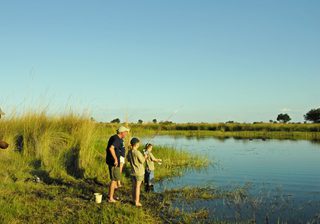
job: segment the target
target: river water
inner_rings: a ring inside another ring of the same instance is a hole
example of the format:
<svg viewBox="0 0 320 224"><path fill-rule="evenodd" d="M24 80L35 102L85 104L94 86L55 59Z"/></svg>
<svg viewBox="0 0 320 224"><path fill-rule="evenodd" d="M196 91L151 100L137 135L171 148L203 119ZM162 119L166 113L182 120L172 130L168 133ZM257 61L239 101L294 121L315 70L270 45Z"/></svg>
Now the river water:
<svg viewBox="0 0 320 224"><path fill-rule="evenodd" d="M298 223L304 223L308 222L320 223L320 144L307 141L277 140L239 140L231 138L227 139L205 138L193 138L166 136L158 136L153 140L153 144L170 146L206 156L213 164L203 170L188 170L180 177L158 183L155 187L156 192L161 190L186 187L207 187L227 191L247 187L248 198L241 200L227 200L223 199L205 200L197 200L192 203L177 201L176 206L187 211L205 208L209 210L209 220L221 220L236 221L254 219L259 223L273 223L277 222Z"/></svg>

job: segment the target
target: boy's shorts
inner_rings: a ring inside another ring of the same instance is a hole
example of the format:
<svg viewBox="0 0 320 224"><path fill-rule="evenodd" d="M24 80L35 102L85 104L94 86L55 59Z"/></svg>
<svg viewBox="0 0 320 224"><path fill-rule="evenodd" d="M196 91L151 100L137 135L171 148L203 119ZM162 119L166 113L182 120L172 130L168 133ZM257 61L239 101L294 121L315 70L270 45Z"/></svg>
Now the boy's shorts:
<svg viewBox="0 0 320 224"><path fill-rule="evenodd" d="M109 165L110 180L111 179L113 181L120 181L121 178L120 169L119 167Z"/></svg>
<svg viewBox="0 0 320 224"><path fill-rule="evenodd" d="M120 163L124 164L125 162L125 158L121 156L120 157Z"/></svg>
<svg viewBox="0 0 320 224"><path fill-rule="evenodd" d="M146 169L144 178L145 180L145 184L151 185L153 184L154 176L154 171L149 171L151 170Z"/></svg>
<svg viewBox="0 0 320 224"><path fill-rule="evenodd" d="M144 176L132 176L132 180L135 181L141 181L141 183L144 179Z"/></svg>

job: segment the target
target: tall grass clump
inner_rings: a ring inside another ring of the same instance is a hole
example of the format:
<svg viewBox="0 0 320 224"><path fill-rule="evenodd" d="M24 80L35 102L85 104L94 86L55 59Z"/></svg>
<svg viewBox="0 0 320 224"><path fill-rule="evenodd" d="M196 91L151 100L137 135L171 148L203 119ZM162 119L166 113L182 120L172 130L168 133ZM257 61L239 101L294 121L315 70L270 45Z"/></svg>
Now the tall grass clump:
<svg viewBox="0 0 320 224"><path fill-rule="evenodd" d="M29 112L19 116L13 116L7 119L0 120L0 139L5 139L10 145L9 150L17 151L25 159L35 160L39 161L38 169L42 169L48 172L50 176L62 178L67 177L71 177L78 178L93 175L91 168L96 156L95 152L96 124L87 117L77 115L70 113L70 114L57 117L49 116L44 112L37 113Z"/></svg>
<svg viewBox="0 0 320 224"><path fill-rule="evenodd" d="M163 160L161 164L156 164L156 172L155 179L160 180L168 177L179 176L183 173L182 172L188 169L200 169L208 166L210 162L208 160L205 156L195 155L191 154L186 151L175 149L170 147L162 146L155 146L153 152L153 153L157 158L161 158Z"/></svg>

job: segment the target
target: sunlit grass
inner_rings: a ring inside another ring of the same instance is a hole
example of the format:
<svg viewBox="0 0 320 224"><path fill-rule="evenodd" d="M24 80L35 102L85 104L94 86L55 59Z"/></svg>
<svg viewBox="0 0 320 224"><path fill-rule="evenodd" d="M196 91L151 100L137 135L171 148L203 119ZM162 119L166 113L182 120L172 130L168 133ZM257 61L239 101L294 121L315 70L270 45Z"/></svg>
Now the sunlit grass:
<svg viewBox="0 0 320 224"><path fill-rule="evenodd" d="M184 170L188 168L197 169L207 167L210 163L206 157L204 156L193 155L189 153L182 150L179 150L166 147L157 146L153 148L153 153L157 158L161 158L163 160L161 165L155 163L156 168L155 173L155 179L158 180L174 176L180 176Z"/></svg>
<svg viewBox="0 0 320 224"><path fill-rule="evenodd" d="M73 114L56 117L49 116L44 113L27 113L21 116L12 117L0 120L0 138L6 140L10 145L8 149L0 151L0 223L140 223L141 219L145 223L161 223L165 217L165 210L161 210L162 215L156 212L161 211L153 209L156 202L160 208L163 203L161 194L142 195L146 205L145 209L136 209L131 205L130 200L131 179L128 175L123 178L124 187L119 193L125 202L120 205L110 205L106 203L97 206L92 200L93 193L97 191L102 192L106 199L109 176L105 162L105 148L109 137L115 133L116 127L103 128L95 122L85 116L80 116ZM184 168L197 168L204 167L208 164L206 160L197 156L173 148L163 147L155 147L154 155L163 159L163 164L156 167L156 180L173 176L180 175ZM40 178L40 184L35 181L36 177ZM137 134L134 129L132 133Z"/></svg>
<svg viewBox="0 0 320 224"><path fill-rule="evenodd" d="M227 124L223 123L223 124L156 124L150 124L140 125L134 124L135 132L141 135L149 136L156 135L166 135L192 137L200 137L198 138L209 137L224 138L231 137L248 139L255 138L271 139L314 140L320 140L320 124L274 124L270 123L254 124ZM108 130L109 124L104 124L100 126Z"/></svg>

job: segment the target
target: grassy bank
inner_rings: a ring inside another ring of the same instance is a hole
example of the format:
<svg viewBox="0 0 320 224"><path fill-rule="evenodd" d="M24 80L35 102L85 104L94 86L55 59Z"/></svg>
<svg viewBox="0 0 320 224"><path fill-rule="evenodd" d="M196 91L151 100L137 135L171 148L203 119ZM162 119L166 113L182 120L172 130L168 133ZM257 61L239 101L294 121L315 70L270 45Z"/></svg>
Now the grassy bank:
<svg viewBox="0 0 320 224"><path fill-rule="evenodd" d="M151 130L157 130L162 129L160 130L177 131L223 131L227 132L250 131L258 131L281 132L283 131L288 132L320 132L320 124L306 123L307 124L301 123L264 123L259 123L181 123L183 124L169 123L170 124L163 123L153 124L155 123L137 124L130 124L134 128L141 128ZM105 124L106 126L110 126L112 124Z"/></svg>
<svg viewBox="0 0 320 224"><path fill-rule="evenodd" d="M144 223L160 223L167 222L171 215L168 203L163 194L143 194L142 201L146 203L143 209L136 209L130 202L131 187L129 169L125 170L123 180L124 186L118 194L122 200L121 204L112 205L105 203L98 205L93 202L93 192L102 192L105 199L107 194L107 185L109 178L105 161L105 148L108 137L114 133L115 128L102 129L88 118L71 114L59 117L49 117L44 113L31 113L18 117L14 117L0 121L0 139L6 140L10 145L8 149L0 151L0 223L140 223L142 219ZM161 179L181 174L185 168L198 168L206 166L208 162L203 158L191 155L185 152L165 147L155 147L154 154L163 159L163 165L157 165L156 179Z"/></svg>
<svg viewBox="0 0 320 224"><path fill-rule="evenodd" d="M228 131L230 132L216 131L164 131L157 132L157 135L169 135L178 137L182 137L199 138L199 139L203 138L212 137L220 139L230 138L243 139L263 139L296 140L303 140L320 141L320 132L279 132L257 131L248 131L234 132ZM141 135L143 135L145 131L141 131Z"/></svg>
<svg viewBox="0 0 320 224"><path fill-rule="evenodd" d="M201 123L179 124L158 124L149 123L145 124L131 124L130 126L140 135L146 135L150 136L155 135L178 135L198 137L210 137L225 138L229 137L244 138L248 139L253 138L280 139L296 139L313 140L317 141L320 140L320 124L303 124L263 123L250 124L244 123L221 123L211 124ZM108 130L115 124L101 123L98 125L102 129Z"/></svg>

